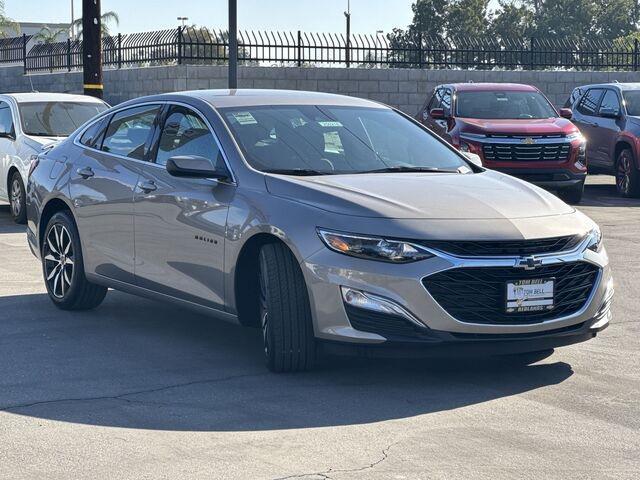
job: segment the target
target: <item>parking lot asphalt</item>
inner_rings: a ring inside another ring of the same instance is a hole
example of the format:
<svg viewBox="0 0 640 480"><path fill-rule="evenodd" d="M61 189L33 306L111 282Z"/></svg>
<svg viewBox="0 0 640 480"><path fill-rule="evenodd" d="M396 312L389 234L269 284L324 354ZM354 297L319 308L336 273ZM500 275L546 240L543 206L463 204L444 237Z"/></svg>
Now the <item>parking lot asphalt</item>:
<svg viewBox="0 0 640 480"><path fill-rule="evenodd" d="M640 479L640 333L637 304L640 287L640 201L617 198L611 176L590 177L585 200L579 208L602 225L617 284L613 324L593 341L557 350L553 356L532 366L518 367L502 362L450 363L421 361L375 361L333 359L316 372L291 375L272 375L262 364L260 332L217 321L178 308L111 291L102 307L87 314L57 311L46 297L39 264L28 250L23 228L12 223L6 206L0 206L0 478L5 479L266 479L287 478L322 479L570 479Z"/></svg>

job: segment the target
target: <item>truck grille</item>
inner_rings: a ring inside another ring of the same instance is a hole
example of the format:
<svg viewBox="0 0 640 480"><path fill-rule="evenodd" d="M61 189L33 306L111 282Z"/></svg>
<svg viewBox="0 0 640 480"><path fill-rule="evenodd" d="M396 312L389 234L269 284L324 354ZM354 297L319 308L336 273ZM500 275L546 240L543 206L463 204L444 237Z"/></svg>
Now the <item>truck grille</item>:
<svg viewBox="0 0 640 480"><path fill-rule="evenodd" d="M484 158L489 161L517 162L518 161L526 162L533 161L565 161L569 158L571 146L567 143L556 143L534 144L529 145L521 143L497 143L483 145L483 150Z"/></svg>
<svg viewBox="0 0 640 480"><path fill-rule="evenodd" d="M466 257L487 256L523 256L562 252L573 249L584 238L578 235L572 236L566 236L527 240L493 241L434 241L420 242L425 246L433 248L453 255Z"/></svg>
<svg viewBox="0 0 640 480"><path fill-rule="evenodd" d="M453 317L461 322L483 324L533 324L575 313L585 305L595 285L600 268L587 262L574 262L539 267L534 270L526 270L509 267L482 267L456 268L431 275L423 279L423 284L434 299ZM530 279L555 279L554 304L553 310L515 313L505 313L506 298L506 282Z"/></svg>

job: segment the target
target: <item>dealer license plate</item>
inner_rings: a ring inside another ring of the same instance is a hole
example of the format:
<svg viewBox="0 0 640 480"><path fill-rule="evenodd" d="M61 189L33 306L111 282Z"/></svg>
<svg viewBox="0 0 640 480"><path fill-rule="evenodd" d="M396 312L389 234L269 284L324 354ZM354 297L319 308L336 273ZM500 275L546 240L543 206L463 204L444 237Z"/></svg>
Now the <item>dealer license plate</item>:
<svg viewBox="0 0 640 480"><path fill-rule="evenodd" d="M553 310L554 306L554 278L549 279L534 279L520 280L512 282L507 282L506 309L506 313L516 313Z"/></svg>

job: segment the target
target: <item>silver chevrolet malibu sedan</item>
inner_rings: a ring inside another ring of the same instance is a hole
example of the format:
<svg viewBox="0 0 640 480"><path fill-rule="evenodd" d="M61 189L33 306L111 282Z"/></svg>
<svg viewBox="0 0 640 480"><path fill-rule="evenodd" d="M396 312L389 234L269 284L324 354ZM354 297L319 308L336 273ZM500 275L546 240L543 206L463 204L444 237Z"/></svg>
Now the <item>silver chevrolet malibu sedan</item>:
<svg viewBox="0 0 640 480"><path fill-rule="evenodd" d="M481 167L475 159L465 157L401 112L371 101L321 93L259 90L211 90L149 96L121 104L92 119L58 146L40 155L31 166L27 195L28 240L33 253L40 259L48 294L57 308L71 310L97 308L110 288L191 307L214 316L262 329L266 363L274 372L311 369L322 352L377 356L506 355L514 361L533 361L549 355L554 348L591 339L610 322L613 282L600 230L593 221L549 193L523 181Z"/></svg>

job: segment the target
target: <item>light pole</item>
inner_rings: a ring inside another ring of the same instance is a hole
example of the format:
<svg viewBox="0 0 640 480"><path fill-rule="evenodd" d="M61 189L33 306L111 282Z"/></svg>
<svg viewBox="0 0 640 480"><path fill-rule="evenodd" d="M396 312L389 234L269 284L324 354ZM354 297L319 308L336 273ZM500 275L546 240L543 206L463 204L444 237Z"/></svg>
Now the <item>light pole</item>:
<svg viewBox="0 0 640 480"><path fill-rule="evenodd" d="M237 29L237 0L229 0L228 4L229 6L229 23L228 27L229 41L229 59L228 82L228 89L237 89L237 78L238 56Z"/></svg>
<svg viewBox="0 0 640 480"><path fill-rule="evenodd" d="M84 94L99 98L103 98L102 58L101 45L101 7L100 0L83 0L82 6L83 32L83 74Z"/></svg>
<svg viewBox="0 0 640 480"><path fill-rule="evenodd" d="M70 0L71 23L70 26L70 37L73 41L75 38L75 32L74 23L75 19L74 10L74 0Z"/></svg>
<svg viewBox="0 0 640 480"><path fill-rule="evenodd" d="M185 26L185 22L189 20L189 18L188 17L180 16L176 18L178 19L176 20L181 21L181 22L183 29Z"/></svg>
<svg viewBox="0 0 640 480"><path fill-rule="evenodd" d="M346 21L346 41L345 60L347 69L350 65L350 22L351 18L350 7L350 0L347 0L347 9L344 13Z"/></svg>

